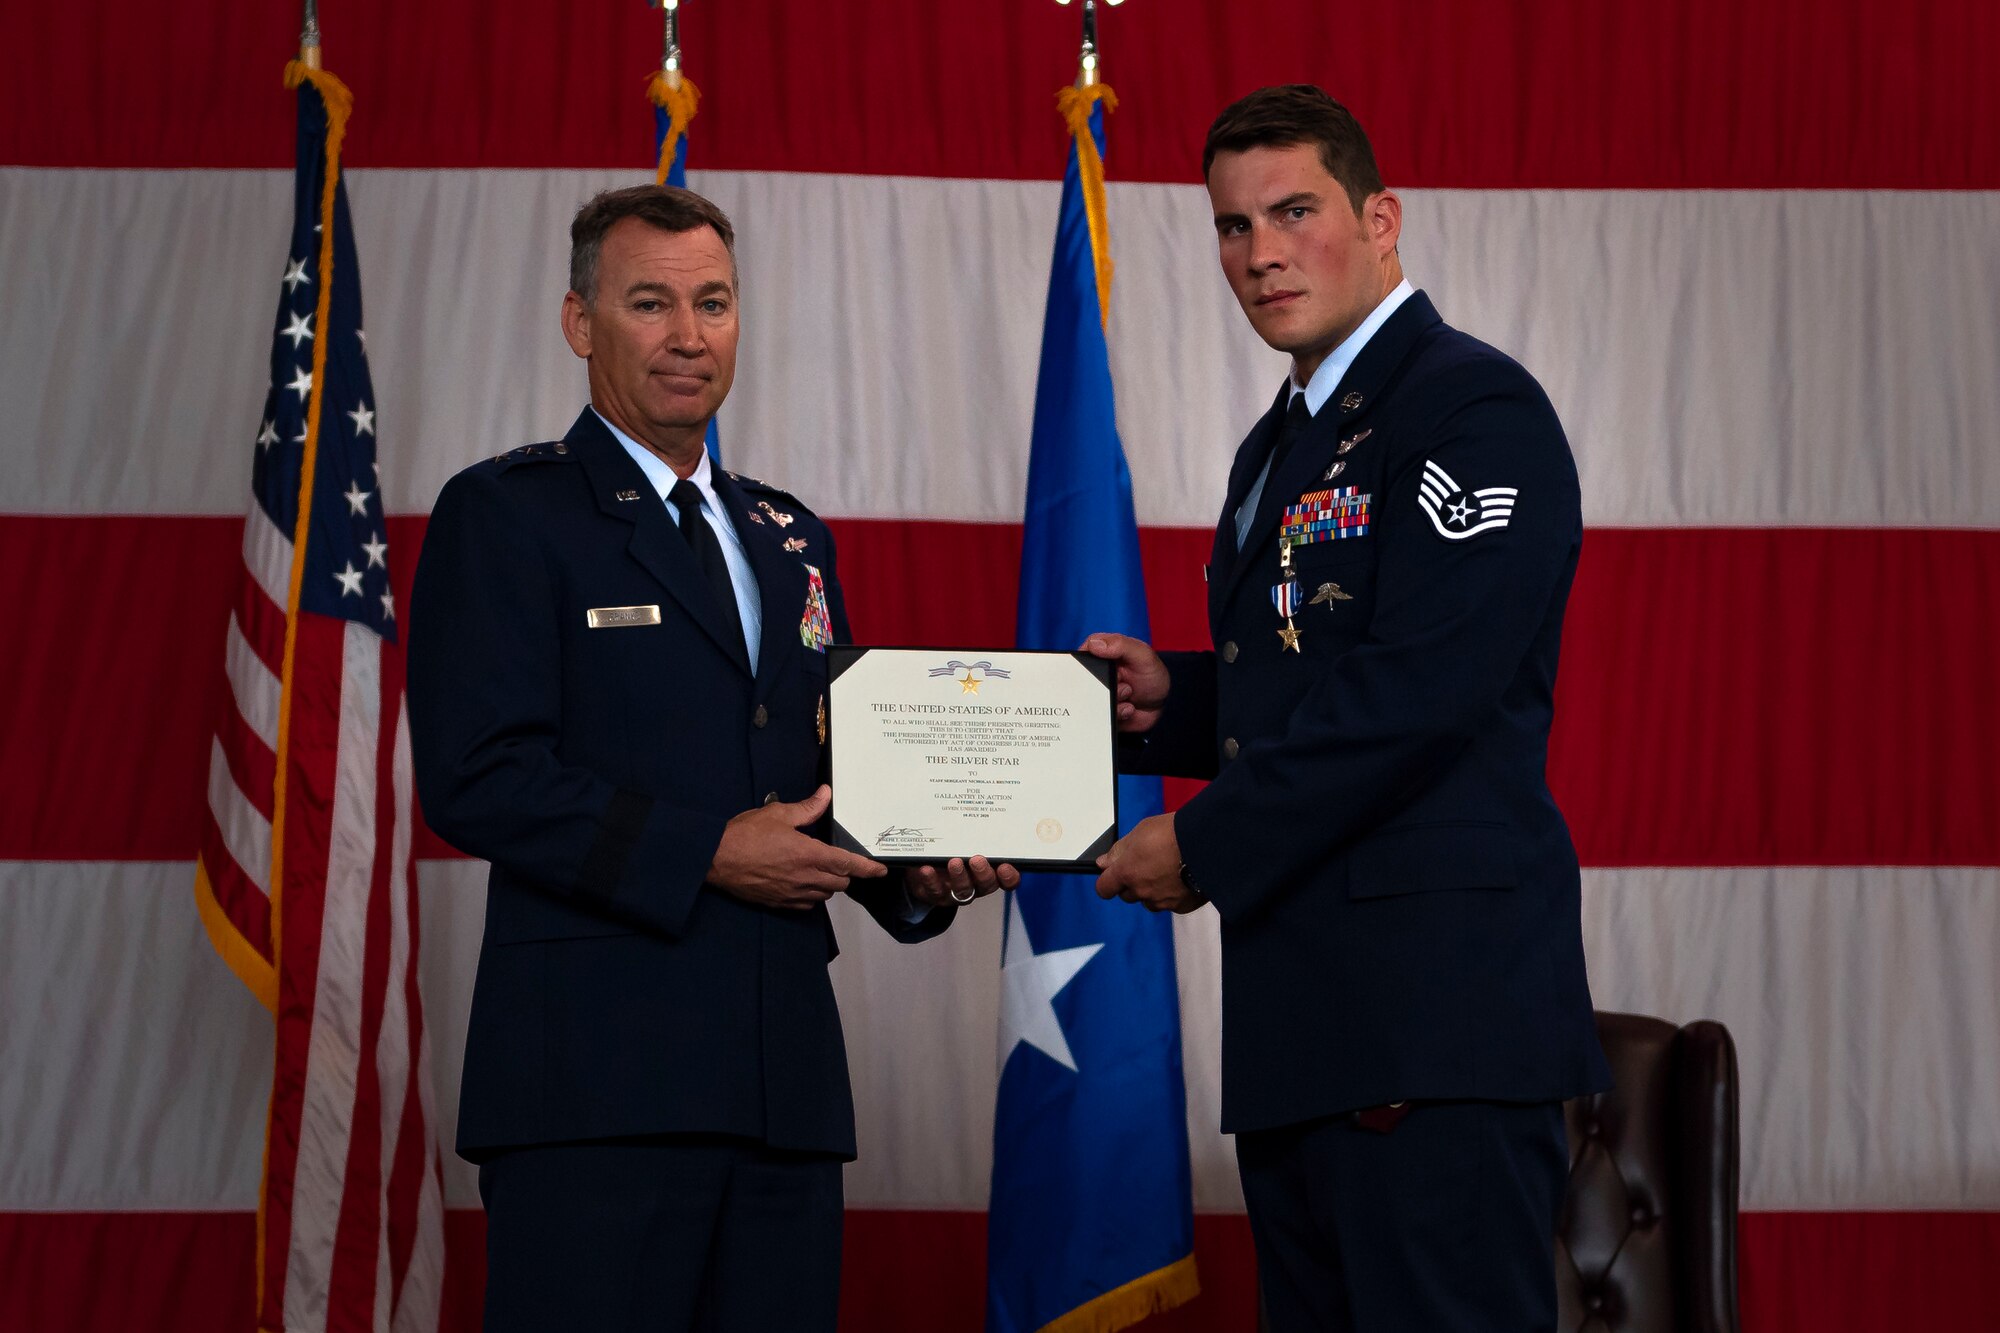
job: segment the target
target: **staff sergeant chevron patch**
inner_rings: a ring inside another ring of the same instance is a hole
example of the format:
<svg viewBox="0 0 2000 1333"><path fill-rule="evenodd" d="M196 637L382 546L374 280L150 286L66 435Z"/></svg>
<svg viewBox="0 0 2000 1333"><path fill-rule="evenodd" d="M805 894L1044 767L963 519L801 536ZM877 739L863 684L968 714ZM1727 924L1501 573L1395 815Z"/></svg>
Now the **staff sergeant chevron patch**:
<svg viewBox="0 0 2000 1333"><path fill-rule="evenodd" d="M1493 529L1506 527L1510 522L1518 490L1510 487L1486 488L1468 493L1433 461L1426 460L1418 501L1438 534L1448 540L1464 540Z"/></svg>

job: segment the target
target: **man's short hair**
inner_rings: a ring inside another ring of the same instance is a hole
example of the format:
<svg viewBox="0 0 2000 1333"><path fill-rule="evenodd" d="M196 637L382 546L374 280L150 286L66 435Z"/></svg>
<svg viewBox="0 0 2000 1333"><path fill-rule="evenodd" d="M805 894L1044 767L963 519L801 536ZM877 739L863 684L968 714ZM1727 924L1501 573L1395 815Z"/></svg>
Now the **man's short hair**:
<svg viewBox="0 0 2000 1333"><path fill-rule="evenodd" d="M734 229L727 216L711 201L693 191L673 186L649 184L604 191L596 195L577 212L571 226L570 289L587 304L595 300L599 261L604 238L616 223L632 217L667 233L680 234L708 227L717 233L731 256L732 278L735 282Z"/></svg>
<svg viewBox="0 0 2000 1333"><path fill-rule="evenodd" d="M1353 114L1319 87L1307 83L1261 88L1225 108L1210 125L1204 146L1202 164L1205 181L1216 155L1259 147L1285 147L1309 143L1317 148L1321 164L1343 187L1358 217L1367 198L1385 189L1368 137Z"/></svg>

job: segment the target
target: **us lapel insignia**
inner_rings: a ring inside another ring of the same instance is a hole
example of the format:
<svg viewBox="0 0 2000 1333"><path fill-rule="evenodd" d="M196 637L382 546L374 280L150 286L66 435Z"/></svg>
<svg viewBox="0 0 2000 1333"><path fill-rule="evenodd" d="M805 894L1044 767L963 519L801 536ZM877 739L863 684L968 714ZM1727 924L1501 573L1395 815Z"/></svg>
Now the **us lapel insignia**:
<svg viewBox="0 0 2000 1333"><path fill-rule="evenodd" d="M785 550L792 552L802 552L807 546L805 539L797 537L786 538L783 544Z"/></svg>
<svg viewBox="0 0 2000 1333"><path fill-rule="evenodd" d="M757 502L759 508L781 527L787 527L795 521L795 515L776 510L768 501L761 500Z"/></svg>
<svg viewBox="0 0 2000 1333"><path fill-rule="evenodd" d="M1353 411L1359 408L1364 400L1363 395L1358 392L1351 391L1342 398L1341 406L1344 411Z"/></svg>
<svg viewBox="0 0 2000 1333"><path fill-rule="evenodd" d="M1353 600L1352 596L1344 592L1337 583L1327 582L1321 584L1315 594L1310 600L1308 605L1330 604L1335 601Z"/></svg>
<svg viewBox="0 0 2000 1333"><path fill-rule="evenodd" d="M640 494L637 490L627 489L622 489L616 492L615 498L622 502L634 502L640 499Z"/></svg>
<svg viewBox="0 0 2000 1333"><path fill-rule="evenodd" d="M746 514L750 521L759 525L763 525L765 521L763 517L754 511L746 511Z"/></svg>
<svg viewBox="0 0 2000 1333"><path fill-rule="evenodd" d="M832 637L829 611L821 571L816 567L807 563L808 584L806 602L799 630L803 646L815 651L824 652Z"/></svg>
<svg viewBox="0 0 2000 1333"><path fill-rule="evenodd" d="M1372 428L1367 428L1340 442L1338 448L1338 453L1344 456L1372 435Z"/></svg>

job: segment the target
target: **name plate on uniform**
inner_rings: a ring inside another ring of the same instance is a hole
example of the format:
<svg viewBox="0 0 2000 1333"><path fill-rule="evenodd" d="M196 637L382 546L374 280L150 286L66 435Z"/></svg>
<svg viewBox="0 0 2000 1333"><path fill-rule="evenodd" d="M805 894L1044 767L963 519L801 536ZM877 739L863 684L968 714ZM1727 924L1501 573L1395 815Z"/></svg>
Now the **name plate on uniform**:
<svg viewBox="0 0 2000 1333"><path fill-rule="evenodd" d="M1117 785L1114 764L1112 665L1083 653L832 646L828 695L833 841L886 864L917 864L978 855L1026 870L1096 871L1095 861L1117 838Z"/></svg>

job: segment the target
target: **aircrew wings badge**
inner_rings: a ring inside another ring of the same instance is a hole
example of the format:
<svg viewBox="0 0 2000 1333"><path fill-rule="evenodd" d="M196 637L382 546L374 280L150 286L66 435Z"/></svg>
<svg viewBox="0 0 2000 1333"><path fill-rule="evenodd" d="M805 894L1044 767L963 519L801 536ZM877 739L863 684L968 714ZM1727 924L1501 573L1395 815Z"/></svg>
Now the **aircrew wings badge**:
<svg viewBox="0 0 2000 1333"><path fill-rule="evenodd" d="M808 582L806 602L800 626L800 635L804 647L823 653L831 641L832 630L822 575L817 567L806 563Z"/></svg>
<svg viewBox="0 0 2000 1333"><path fill-rule="evenodd" d="M1435 462L1427 460L1420 483L1419 503L1438 534L1449 541L1464 540L1494 529L1505 528L1510 523L1518 492L1517 488L1505 487L1486 488L1468 492Z"/></svg>

